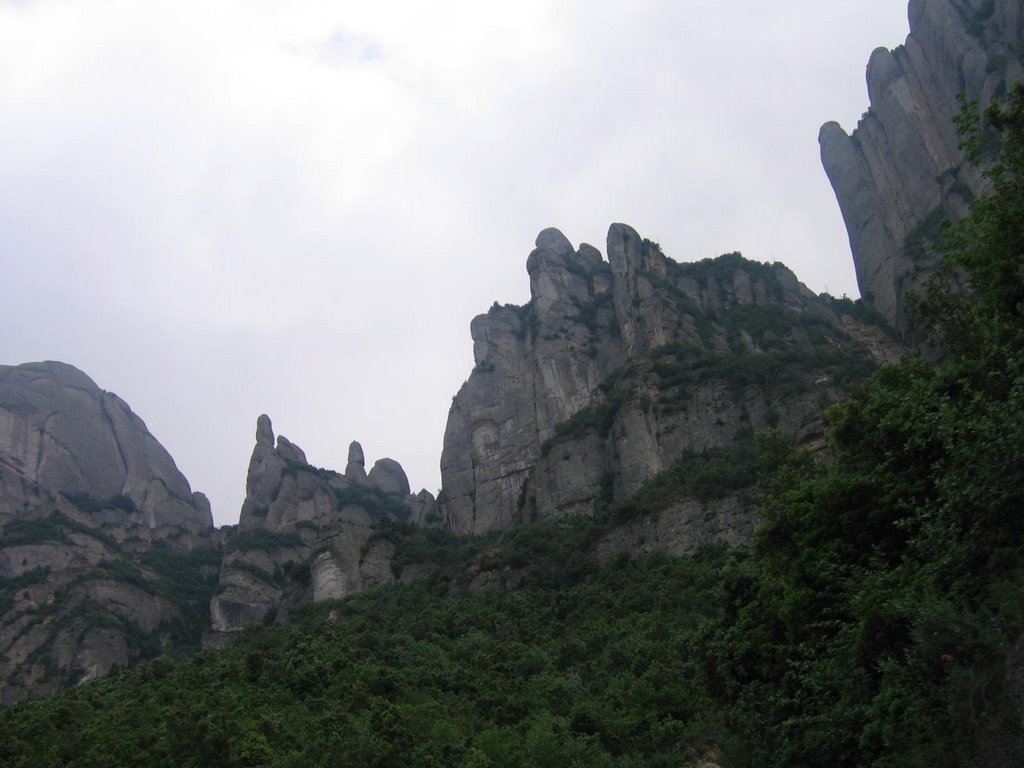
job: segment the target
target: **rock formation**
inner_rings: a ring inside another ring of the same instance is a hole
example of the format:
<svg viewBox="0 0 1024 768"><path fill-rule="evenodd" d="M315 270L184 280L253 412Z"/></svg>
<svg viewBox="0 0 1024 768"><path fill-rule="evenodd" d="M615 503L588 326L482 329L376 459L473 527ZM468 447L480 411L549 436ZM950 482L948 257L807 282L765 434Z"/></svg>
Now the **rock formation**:
<svg viewBox="0 0 1024 768"><path fill-rule="evenodd" d="M281 435L275 440L270 418L263 414L257 421L256 440L247 475L246 491L237 532L227 539L218 592L211 601L212 630L220 636L252 625L284 619L293 607L306 602L341 598L371 586L396 581L398 568L392 557L394 546L377 528L383 523L406 523L428 525L435 519L434 499L426 490L411 496L407 476L397 460L383 458L366 474L363 450L358 441L350 444L345 474L308 465L304 451Z"/></svg>
<svg viewBox="0 0 1024 768"><path fill-rule="evenodd" d="M46 362L0 367L0 688L0 704L48 692L107 673L112 666L148 656L175 645L199 641L220 549L207 499L193 491L171 458L122 399L100 389L86 374L64 363Z"/></svg>
<svg viewBox="0 0 1024 768"><path fill-rule="evenodd" d="M213 526L209 503L202 494L195 495L170 456L148 431L143 421L116 395L100 390L88 376L70 365L55 361L0 368L0 515L12 515L43 499L87 497L95 502L122 496L131 501L132 511L123 504L107 511L103 522L109 526L141 526L159 532L176 532L180 527L197 532Z"/></svg>
<svg viewBox="0 0 1024 768"><path fill-rule="evenodd" d="M891 51L882 47L872 53L866 70L870 106L850 136L835 121L824 124L819 135L822 163L834 189L847 228L861 294L907 340L914 334L904 303L904 292L921 286L936 262L930 244L938 234L942 219L963 217L972 199L984 190L979 171L966 163L953 118L961 110L957 95L963 92L983 105L1006 92L1008 85L1024 76L1021 54L1024 37L1024 11L1019 0L912 0L909 4L910 33L904 45Z"/></svg>
<svg viewBox="0 0 1024 768"><path fill-rule="evenodd" d="M450 409L441 462L443 492L439 502L448 527L459 533L482 533L534 519L593 513L610 501L634 495L645 481L686 453L725 445L742 433L774 427L805 440L822 432L822 406L837 397L841 386L879 362L896 358L902 350L880 326L858 319L854 303L815 297L785 266L752 263L735 254L694 264L677 264L627 226L617 223L608 230L606 263L597 249L585 244L576 251L558 230L541 231L527 262L532 300L524 307L496 305L471 323L476 366Z"/></svg>

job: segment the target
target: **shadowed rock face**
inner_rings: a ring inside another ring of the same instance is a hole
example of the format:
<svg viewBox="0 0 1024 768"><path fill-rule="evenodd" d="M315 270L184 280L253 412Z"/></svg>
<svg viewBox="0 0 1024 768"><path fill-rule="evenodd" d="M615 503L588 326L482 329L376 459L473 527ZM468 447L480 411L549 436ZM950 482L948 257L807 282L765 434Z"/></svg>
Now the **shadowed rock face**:
<svg viewBox="0 0 1024 768"><path fill-rule="evenodd" d="M49 693L105 674L112 668L183 643L196 643L207 622L204 606L212 587L219 545L207 499L193 492L171 458L122 399L99 388L85 373L60 362L0 366L0 704ZM189 573L189 587L183 590L178 578L182 572Z"/></svg>
<svg viewBox="0 0 1024 768"><path fill-rule="evenodd" d="M926 244L942 217L961 218L973 198L983 191L979 172L966 164L953 118L960 110L957 94L964 93L984 106L1024 74L1020 53L1024 32L1024 10L1019 0L996 0L991 4L963 0L913 0L909 4L910 33L904 45L892 51L881 47L872 53L866 70L870 107L850 136L835 121L824 124L819 134L822 163L835 192L847 228L860 291L869 305L878 310L907 340L914 335L904 304L905 291L921 286L936 263Z"/></svg>
<svg viewBox="0 0 1024 768"><path fill-rule="evenodd" d="M496 306L471 322L476 367L451 404L441 460L443 492L438 501L449 527L459 533L482 533L534 519L593 513L605 502L634 495L643 483L685 453L729 444L740 431L777 427L803 439L822 432L822 407L838 395L835 373L840 360L882 361L897 357L900 348L883 330L843 313L844 303L816 298L783 264L760 265L733 255L690 265L674 263L627 225L615 224L608 230L606 263L597 249L583 243L576 251L558 230L543 230L527 262L532 299L525 307ZM769 370L776 360L787 371L738 384L734 369Z"/></svg>

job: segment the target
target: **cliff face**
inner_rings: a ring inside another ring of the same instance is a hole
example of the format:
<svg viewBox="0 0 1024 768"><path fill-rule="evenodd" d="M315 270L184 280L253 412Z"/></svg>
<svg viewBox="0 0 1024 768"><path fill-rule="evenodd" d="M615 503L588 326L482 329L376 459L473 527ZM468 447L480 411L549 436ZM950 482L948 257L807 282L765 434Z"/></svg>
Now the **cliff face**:
<svg viewBox="0 0 1024 768"><path fill-rule="evenodd" d="M130 499L133 510L104 516L106 525L148 528L156 537L176 532L182 527L196 532L212 527L212 515L204 495L194 493L166 450L151 436L142 420L116 395L100 390L90 378L67 363L47 362L0 368L0 515L11 515L40 500L83 495L98 501L120 496Z"/></svg>
<svg viewBox="0 0 1024 768"><path fill-rule="evenodd" d="M197 642L206 622L206 609L220 547L205 496L194 494L168 454L121 398L99 389L89 377L67 364L51 362L0 367L0 688L0 704L15 701L31 693L43 694L104 674L113 666L149 656L177 645Z"/></svg>
<svg viewBox="0 0 1024 768"><path fill-rule="evenodd" d="M837 397L842 386L880 362L898 357L901 348L880 327L854 317L852 304L817 298L785 266L755 264L735 254L695 264L677 264L625 224L612 225L607 238L608 263L592 245L575 250L558 230L542 231L527 262L532 299L525 307L496 306L471 322L476 366L450 409L441 461L443 493L438 501L447 525L458 533L480 533L531 520L595 512L613 500L633 496L648 479L684 455L730 444L738 435L775 427L804 441L822 433L822 407Z"/></svg>
<svg viewBox="0 0 1024 768"><path fill-rule="evenodd" d="M393 459L380 459L367 473L360 444L352 442L344 474L310 466L303 451L282 435L275 438L270 419L264 414L257 421L256 442L250 461L246 484L247 494L242 507L238 529L227 537L218 590L211 602L212 630L222 635L253 625L284 619L293 606L314 601L341 598L370 587L395 581L402 574L393 557L394 546L379 531L380 524L403 523L428 526L436 522L434 499L426 490L412 496L404 469Z"/></svg>
<svg viewBox="0 0 1024 768"><path fill-rule="evenodd" d="M903 302L906 290L921 286L935 263L928 244L938 233L942 218L961 218L983 185L977 170L965 164L953 118L960 110L957 94L964 93L984 105L1005 93L1008 85L1024 75L1021 54L1024 37L1024 9L1018 0L912 0L909 4L910 33L904 45L892 51L881 47L872 53L866 70L870 107L850 136L835 121L824 124L819 135L822 163L834 189L847 228L861 294L906 340L912 337L912 325Z"/></svg>

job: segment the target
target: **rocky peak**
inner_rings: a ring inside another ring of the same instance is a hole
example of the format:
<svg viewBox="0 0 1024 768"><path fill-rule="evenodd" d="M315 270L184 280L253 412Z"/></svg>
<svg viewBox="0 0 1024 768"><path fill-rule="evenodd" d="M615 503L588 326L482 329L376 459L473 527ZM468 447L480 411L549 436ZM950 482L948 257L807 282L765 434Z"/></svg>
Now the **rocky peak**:
<svg viewBox="0 0 1024 768"><path fill-rule="evenodd" d="M960 218L981 189L981 176L966 163L953 119L960 109L957 95L963 92L983 105L1005 93L1009 85L1024 76L1020 52L1024 38L1024 12L1018 0L997 0L982 4L961 0L913 0L909 5L910 34L897 49L876 48L865 70L870 107L849 136L836 122L827 122L818 133L822 162L834 190L846 224L861 294L869 305L877 310L908 340L915 335L904 305L904 293L922 285L936 264L932 247L942 218Z"/></svg>
<svg viewBox="0 0 1024 768"><path fill-rule="evenodd" d="M256 441L249 465L246 497L243 503L237 533L227 539L218 592L211 601L212 629L220 636L263 622L285 619L292 607L312 601L339 598L368 587L393 581L392 544L373 535L378 525L392 523L438 524L433 496L424 490L413 497L405 471L395 459L379 459L367 474L363 449L357 441L349 445L345 474L309 465L302 448L280 435L275 440L270 418L262 414L257 421Z"/></svg>
<svg viewBox="0 0 1024 768"><path fill-rule="evenodd" d="M410 493L410 485L405 472L401 465L393 459L383 458L375 462L367 476L370 483L384 493L396 494L406 498Z"/></svg>
<svg viewBox="0 0 1024 768"><path fill-rule="evenodd" d="M348 455L345 472L346 477L353 480L367 480L367 475L365 469L365 462L364 453L361 444L354 440L349 446Z"/></svg>
<svg viewBox="0 0 1024 768"><path fill-rule="evenodd" d="M539 322L548 323L579 302L585 300L593 290L591 275L601 262L599 253L595 262L591 251L576 252L567 238L558 229L551 228L541 231L536 240L536 247L527 260L527 271L530 277L531 294Z"/></svg>
<svg viewBox="0 0 1024 768"><path fill-rule="evenodd" d="M130 499L135 510L122 521L128 525L143 525L151 529L184 524L196 531L212 527L212 516L204 496L196 505L190 486L165 449L150 434L144 422L118 396L102 390L83 372L65 363L49 361L0 368L0 515L15 513L29 504L53 501L68 495L100 501L122 496Z"/></svg>
<svg viewBox="0 0 1024 768"><path fill-rule="evenodd" d="M441 462L443 493L439 502L448 524L457 532L484 532L540 517L594 512L608 497L628 495L681 452L728 442L738 429L780 423L801 434L820 430L821 401L832 394L805 389L806 399L776 404L771 388L727 393L727 381L703 386L705 402L685 417L682 408L651 408L652 401L682 396L651 371L689 365L687 356L772 355L785 346L808 355L806 376L832 381L810 350L832 342L855 358L872 359L872 353L843 329L843 304L818 299L783 265L758 265L734 254L696 264L677 264L628 226L613 223L607 237L608 262L590 245L575 250L559 230L543 230L527 260L532 300L522 307L496 305L470 323L476 367L450 409ZM891 351L897 346L878 328L863 335L881 337L873 349ZM570 425L579 421L580 441L564 441ZM657 356L669 348L680 351L671 364ZM672 379L695 378L691 372L682 371Z"/></svg>
<svg viewBox="0 0 1024 768"><path fill-rule="evenodd" d="M205 607L216 571L209 563L219 558L219 538L213 529L210 503L202 493L194 492L167 452L121 398L102 390L86 374L65 363L45 362L0 367L0 704L51 692L104 674L117 664L122 665L178 644L196 643L206 621ZM183 572L191 574L185 590L178 579Z"/></svg>

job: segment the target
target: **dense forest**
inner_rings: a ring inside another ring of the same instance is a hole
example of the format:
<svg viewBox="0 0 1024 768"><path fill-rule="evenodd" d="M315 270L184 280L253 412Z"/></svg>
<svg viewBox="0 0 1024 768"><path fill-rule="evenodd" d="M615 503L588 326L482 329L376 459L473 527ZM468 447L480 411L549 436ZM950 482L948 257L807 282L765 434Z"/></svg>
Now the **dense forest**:
<svg viewBox="0 0 1024 768"><path fill-rule="evenodd" d="M435 564L430 578L306 608L284 625L247 631L229 648L152 661L47 700L0 711L0 766L682 766L1018 766L1024 764L1024 489L1024 89L1019 87L982 117L968 107L960 118L971 154L985 168L992 192L974 202L970 216L943 230L937 243L945 264L914 303L938 362L914 358L881 369L829 411L829 449L816 453L795 449L773 433L689 461L684 469L657 478L637 500L610 508L604 517L527 526L487 537L458 537L394 525L381 528L408 561ZM673 494L712 493L716 482L730 489L755 486L762 524L750 545L733 550L711 545L690 558L616 556L601 562L591 554L594 543L618 521L647 513ZM484 561L504 579L484 588L470 583Z"/></svg>

